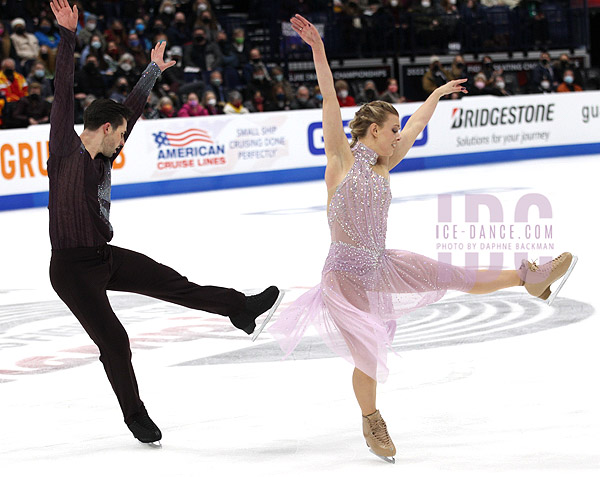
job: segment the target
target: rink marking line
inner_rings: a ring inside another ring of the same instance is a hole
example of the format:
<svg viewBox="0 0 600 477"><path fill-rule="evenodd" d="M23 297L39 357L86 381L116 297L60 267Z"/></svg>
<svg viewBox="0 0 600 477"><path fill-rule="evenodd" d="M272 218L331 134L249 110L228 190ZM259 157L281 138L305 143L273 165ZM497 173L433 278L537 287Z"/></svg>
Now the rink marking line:
<svg viewBox="0 0 600 477"><path fill-rule="evenodd" d="M437 302L400 318L392 348L397 352L461 345L508 338L535 333L581 321L592 315L594 311L591 305L560 297L551 308L543 302L524 293L499 292L487 296L466 295ZM183 345L205 340L201 357L171 363L165 366L191 366L248 362L269 362L282 360L282 354L277 344L266 336L251 344L231 326L226 318L209 315L138 295L120 295L111 297L116 310L128 330L132 347L135 353ZM19 322L18 307L7 305L11 312L0 319L0 347L3 351L3 364L0 370L0 383L23 377L68 369L96 362L98 358L97 350L61 302L57 300L38 304L31 309L27 304L21 310L27 317L27 322ZM326 358L335 356L317 335L308 333L291 356L295 360ZM298 295L305 291L307 287L299 287L286 295L286 302L281 304L276 316ZM14 324L13 328L1 328L8 323ZM0 318L6 307L0 305ZM230 348L223 353L214 351Z"/></svg>

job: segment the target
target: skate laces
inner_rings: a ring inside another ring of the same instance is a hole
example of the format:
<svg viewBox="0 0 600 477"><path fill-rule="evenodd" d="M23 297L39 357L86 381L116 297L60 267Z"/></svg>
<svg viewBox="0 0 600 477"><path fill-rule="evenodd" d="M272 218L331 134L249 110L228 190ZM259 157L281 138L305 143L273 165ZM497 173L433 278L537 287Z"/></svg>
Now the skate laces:
<svg viewBox="0 0 600 477"><path fill-rule="evenodd" d="M379 441L386 446L391 446L392 441L387 430L386 423L382 418L379 418L375 420L369 420L372 434Z"/></svg>
<svg viewBox="0 0 600 477"><path fill-rule="evenodd" d="M536 263L536 259L532 262L528 262L529 269L533 272L540 271L549 271L554 270L558 264L562 261L564 253L559 255L551 261L544 264L540 266Z"/></svg>

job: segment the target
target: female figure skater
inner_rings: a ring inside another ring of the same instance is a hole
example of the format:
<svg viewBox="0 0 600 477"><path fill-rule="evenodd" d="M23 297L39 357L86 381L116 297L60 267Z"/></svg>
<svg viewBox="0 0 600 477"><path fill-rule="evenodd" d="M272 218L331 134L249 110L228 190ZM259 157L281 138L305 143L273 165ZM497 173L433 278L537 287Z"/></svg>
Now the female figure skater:
<svg viewBox="0 0 600 477"><path fill-rule="evenodd" d="M520 270L469 270L436 261L411 252L385 249L388 210L391 200L389 173L405 156L430 119L441 96L465 91L463 79L451 81L435 90L421 107L413 114L401 134L398 113L391 104L381 101L374 101L361 107L350 124L352 141L349 146L344 130L331 72L328 66L323 43L315 27L299 14L290 20L293 28L312 49L319 87L323 95L323 131L327 161L325 180L328 191L328 218L332 241L322 274L321 283L303 295L282 313L270 330L286 354L292 353L309 324L315 325L328 346L354 364L353 387L363 418L363 433L371 452L393 463L396 450L376 405L376 383L387 378L386 349L393 340L397 317L438 300L450 289L479 294L524 284L530 294L546 300L550 293L550 284L565 274L574 262L571 253L564 253L549 263L539 267L524 260Z"/></svg>

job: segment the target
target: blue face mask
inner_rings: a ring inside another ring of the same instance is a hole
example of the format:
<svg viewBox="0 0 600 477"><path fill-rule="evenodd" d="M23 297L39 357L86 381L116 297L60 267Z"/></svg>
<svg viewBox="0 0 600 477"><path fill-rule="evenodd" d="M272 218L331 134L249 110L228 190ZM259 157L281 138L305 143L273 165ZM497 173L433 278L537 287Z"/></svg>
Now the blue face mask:
<svg viewBox="0 0 600 477"><path fill-rule="evenodd" d="M323 98L322 94L316 94L315 97L317 100L322 101L323 99Z"/></svg>
<svg viewBox="0 0 600 477"><path fill-rule="evenodd" d="M137 24L135 27L136 31L140 33L144 32L145 28L146 27L142 24Z"/></svg>
<svg viewBox="0 0 600 477"><path fill-rule="evenodd" d="M140 45L140 41L138 40L131 40L129 43L131 47L135 47L134 48L139 46Z"/></svg>
<svg viewBox="0 0 600 477"><path fill-rule="evenodd" d="M566 76L565 75L564 80L567 84L572 84L574 80L575 79L571 76Z"/></svg>

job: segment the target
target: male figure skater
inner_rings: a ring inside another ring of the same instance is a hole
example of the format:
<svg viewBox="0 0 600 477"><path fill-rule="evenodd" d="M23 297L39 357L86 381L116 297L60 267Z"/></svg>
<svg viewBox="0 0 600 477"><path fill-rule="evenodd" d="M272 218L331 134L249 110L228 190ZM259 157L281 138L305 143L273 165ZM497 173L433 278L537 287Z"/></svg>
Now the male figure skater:
<svg viewBox="0 0 600 477"><path fill-rule="evenodd" d="M125 421L134 436L142 442L149 443L161 440L161 432L148 415L140 396L132 364L128 336L112 309L105 290L115 290L139 293L192 308L228 316L236 327L250 334L255 330L255 318L270 309L269 319L281 299L278 288L271 286L258 295L247 297L234 289L195 285L175 271L139 253L109 245L113 232L109 219L112 164L142 112L150 91L161 72L173 65L174 61L164 62L163 58L166 42L158 43L151 53L151 62L123 105L104 98L94 101L84 112L84 130L79 137L74 130L73 60L78 14L76 5L72 10L67 0L51 0L51 7L60 27L61 38L56 59L55 96L50 118L51 125L49 147L48 173L50 184L49 209L52 256L50 266L50 277L53 288L77 318L100 351L100 358L121 407Z"/></svg>

